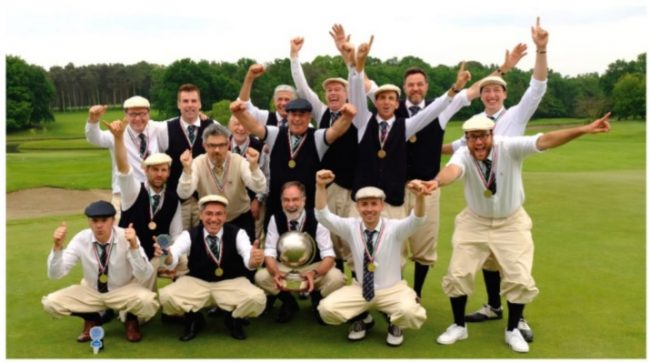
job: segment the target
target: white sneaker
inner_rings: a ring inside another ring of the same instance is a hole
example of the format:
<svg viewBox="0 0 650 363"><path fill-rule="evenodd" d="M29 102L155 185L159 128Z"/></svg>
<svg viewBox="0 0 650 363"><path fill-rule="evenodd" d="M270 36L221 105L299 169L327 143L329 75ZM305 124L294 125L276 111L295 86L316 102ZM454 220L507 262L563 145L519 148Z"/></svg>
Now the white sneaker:
<svg viewBox="0 0 650 363"><path fill-rule="evenodd" d="M510 346L513 351L523 353L529 352L529 346L521 334L519 330L515 328L511 331L505 330L505 342Z"/></svg>
<svg viewBox="0 0 650 363"><path fill-rule="evenodd" d="M520 332L526 342L530 343L533 342L533 333L532 329L524 318L521 318L519 322L518 323L517 328Z"/></svg>
<svg viewBox="0 0 650 363"><path fill-rule="evenodd" d="M467 327L463 326L459 326L455 324L453 324L448 327L446 331L438 337L436 341L440 344L448 345L453 344L459 340L463 340L468 338L468 332Z"/></svg>
<svg viewBox="0 0 650 363"><path fill-rule="evenodd" d="M403 332L398 326L391 324L390 324L388 328L388 333L386 341L386 343L390 346L396 347L401 345L403 343L404 339Z"/></svg>
<svg viewBox="0 0 650 363"><path fill-rule="evenodd" d="M347 335L348 340L355 341L361 340L365 338L367 330L368 330L374 326L374 321L371 314L369 314L362 320L358 320L352 323L351 327L350 325L348 336Z"/></svg>

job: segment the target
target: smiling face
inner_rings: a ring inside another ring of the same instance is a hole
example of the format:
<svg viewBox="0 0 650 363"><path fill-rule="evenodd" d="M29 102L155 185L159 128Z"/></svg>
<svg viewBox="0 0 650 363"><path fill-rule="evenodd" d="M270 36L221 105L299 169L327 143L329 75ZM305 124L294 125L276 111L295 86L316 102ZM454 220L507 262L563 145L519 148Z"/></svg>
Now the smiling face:
<svg viewBox="0 0 650 363"><path fill-rule="evenodd" d="M465 133L466 140L468 148L471 154L476 160L481 161L486 160L492 148L493 142L493 136L491 130L486 131L480 130L482 131L469 131Z"/></svg>
<svg viewBox="0 0 650 363"><path fill-rule="evenodd" d="M428 83L424 75L420 73L413 73L405 78L403 88L409 101L414 104L417 105L423 100L427 93L428 89Z"/></svg>
<svg viewBox="0 0 650 363"><path fill-rule="evenodd" d="M311 113L307 111L299 111L298 110L294 111L288 112L288 125L289 129L292 134L300 136L305 134L309 127L311 119Z"/></svg>
<svg viewBox="0 0 650 363"><path fill-rule="evenodd" d="M381 213L384 207L384 201L380 198L364 198L356 201L356 206L357 210L363 221L366 227L373 228L377 225L381 217Z"/></svg>
<svg viewBox="0 0 650 363"><path fill-rule="evenodd" d="M297 186L293 185L285 188L282 193L281 198L281 202L283 210L287 216L288 219L291 220L298 218L302 212L305 206L306 199L304 195L300 189Z"/></svg>
<svg viewBox="0 0 650 363"><path fill-rule="evenodd" d="M181 114L182 119L186 122L191 123L195 121L199 117L199 113L202 107L199 92L195 91L180 91L178 95L177 106Z"/></svg>
<svg viewBox="0 0 650 363"><path fill-rule="evenodd" d="M393 116L399 105L398 93L391 91L387 91L379 94L375 96L375 105L378 114L381 118L385 120L389 119Z"/></svg>
<svg viewBox="0 0 650 363"><path fill-rule="evenodd" d="M147 181L150 186L156 191L160 191L163 187L168 179L170 174L170 166L166 163L162 163L164 164L150 165L145 167L145 172L147 177Z"/></svg>
<svg viewBox="0 0 650 363"><path fill-rule="evenodd" d="M134 107L126 110L125 111L126 118L132 130L139 134L144 131L149 119L149 109L144 107Z"/></svg>
<svg viewBox="0 0 650 363"><path fill-rule="evenodd" d="M507 93L502 85L496 84L488 84L484 86L483 85L480 96L485 108L485 112L489 115L493 115L500 110L503 106L503 104L507 97Z"/></svg>
<svg viewBox="0 0 650 363"><path fill-rule="evenodd" d="M243 126L235 116L231 116L229 122L228 127L232 134L233 138L237 144L242 144L248 139L250 134Z"/></svg>
<svg viewBox="0 0 650 363"><path fill-rule="evenodd" d="M212 162L220 166L224 161L228 152L228 145L229 147L228 138L224 135L212 135L207 137L206 141L203 144L204 148L206 151L207 156L210 160Z"/></svg>
<svg viewBox="0 0 650 363"><path fill-rule="evenodd" d="M221 229L226 220L226 208L223 204L216 202L211 202L204 204L200 212L199 217L205 229L211 234L217 234Z"/></svg>
<svg viewBox="0 0 650 363"><path fill-rule="evenodd" d="M347 91L346 86L338 82L329 82L325 88L325 95L329 109L333 111L339 111L345 103L347 99Z"/></svg>
<svg viewBox="0 0 650 363"><path fill-rule="evenodd" d="M283 117L287 117L287 113L285 107L290 101L294 99L294 95L289 91L278 91L274 98L274 106L277 112Z"/></svg>

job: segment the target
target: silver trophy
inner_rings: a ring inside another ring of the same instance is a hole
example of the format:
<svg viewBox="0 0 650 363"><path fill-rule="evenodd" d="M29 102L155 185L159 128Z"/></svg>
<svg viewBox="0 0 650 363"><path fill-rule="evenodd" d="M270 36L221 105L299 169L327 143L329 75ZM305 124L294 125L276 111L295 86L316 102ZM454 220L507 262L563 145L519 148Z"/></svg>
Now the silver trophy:
<svg viewBox="0 0 650 363"><path fill-rule="evenodd" d="M296 269L297 268L310 264L313 260L316 254L316 243L312 237L306 233L295 231L290 231L281 235L278 241L277 247L278 251L278 259L285 265L293 268L285 277L283 286L286 290L293 291L303 291L307 289L307 283Z"/></svg>

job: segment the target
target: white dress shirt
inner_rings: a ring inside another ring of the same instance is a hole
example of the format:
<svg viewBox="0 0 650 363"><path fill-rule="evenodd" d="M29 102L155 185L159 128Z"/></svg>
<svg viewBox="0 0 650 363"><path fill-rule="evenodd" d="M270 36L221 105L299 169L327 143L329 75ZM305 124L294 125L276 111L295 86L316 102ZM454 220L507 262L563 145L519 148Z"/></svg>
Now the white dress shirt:
<svg viewBox="0 0 650 363"><path fill-rule="evenodd" d="M99 274L99 264L97 250L95 243L96 239L91 229L87 228L76 234L64 249L57 251L51 250L48 259L48 277L52 279L58 279L68 274L79 260L82 266L83 278L88 286L96 288ZM108 274L108 291L121 287L130 283L134 277L138 282L145 282L153 273L153 268L147 257L143 248L131 249L129 243L124 236L124 228L114 227L108 242L114 244L109 257ZM111 247L106 247L107 254Z"/></svg>
<svg viewBox="0 0 650 363"><path fill-rule="evenodd" d="M171 264L167 265L170 269L174 269L178 263L180 256L186 254L190 260L191 240L189 231L185 230L176 238L174 243L168 248L172 255L172 260ZM251 271L257 269L249 267L249 264L252 247L249 237L243 229L239 229L236 238L236 247L238 254L242 257L245 267ZM219 241L222 241L223 235L223 227L216 235L219 239ZM203 230L204 244L206 239L209 234L205 228Z"/></svg>
<svg viewBox="0 0 650 363"><path fill-rule="evenodd" d="M485 187L479 167L466 146L461 147L458 151L454 153L447 165L457 165L461 170L461 176L464 180L464 195L469 208L477 215L487 218L503 218L511 215L524 204L525 196L522 179L522 170L523 160L529 155L541 152L537 148L536 143L541 134L531 136L505 137L495 137L491 153L492 167L495 173L497 192L489 198L484 196Z"/></svg>
<svg viewBox="0 0 650 363"><path fill-rule="evenodd" d="M382 217L380 222L374 229L378 231L383 227L383 236L379 237L375 236L375 248L374 259L376 267L374 274L375 289L383 289L393 286L401 281L401 253L402 243L421 226L426 223L425 217L417 217L412 211L409 216L403 219L390 219ZM314 210L318 221L348 244L352 253L355 269L355 273L359 283L362 284L363 271L365 248L364 225L361 218L342 218L330 212L327 208Z"/></svg>
<svg viewBox="0 0 650 363"><path fill-rule="evenodd" d="M329 230L319 223L317 225L315 239L322 259L329 257L336 258ZM279 235L274 216L271 216L268 224L265 244L264 255L267 257L272 257L277 259L277 243L280 236ZM299 226L303 226L306 216L304 209L299 218L298 217Z"/></svg>
<svg viewBox="0 0 650 363"><path fill-rule="evenodd" d="M269 147L272 151L276 141L280 138L280 142L284 142L289 135L286 134L280 135L280 128L275 126L266 126L266 137L264 141ZM318 156L321 161L325 153L329 149L329 145L325 142L325 134L328 129L316 129L313 135ZM302 137L308 137L307 131ZM287 131L289 134L291 133Z"/></svg>

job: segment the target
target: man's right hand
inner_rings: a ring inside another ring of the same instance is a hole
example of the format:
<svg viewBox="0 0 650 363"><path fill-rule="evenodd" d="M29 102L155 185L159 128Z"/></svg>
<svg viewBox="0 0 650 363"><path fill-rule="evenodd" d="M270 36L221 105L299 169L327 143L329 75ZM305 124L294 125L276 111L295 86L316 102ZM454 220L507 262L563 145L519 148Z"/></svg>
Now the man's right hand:
<svg viewBox="0 0 650 363"><path fill-rule="evenodd" d="M248 72L247 73L247 77L249 77L253 79L256 79L260 77L265 73L265 69L264 65L260 64L252 64L249 68Z"/></svg>
<svg viewBox="0 0 650 363"><path fill-rule="evenodd" d="M188 149L186 149L180 156L180 160L184 171L187 172L187 171L191 172L191 168L193 160L192 152Z"/></svg>
<svg viewBox="0 0 650 363"><path fill-rule="evenodd" d="M67 224L64 220L60 226L56 228L53 234L54 251L55 250L59 250L62 248L63 244L67 231Z"/></svg>
<svg viewBox="0 0 650 363"><path fill-rule="evenodd" d="M302 37L296 37L291 40L291 45L290 54L291 58L295 58L298 57L300 50L301 50L304 43L304 38Z"/></svg>
<svg viewBox="0 0 650 363"><path fill-rule="evenodd" d="M102 121L103 123L115 138L120 138L123 136L126 126L126 122L124 122L120 120L117 120L110 123L106 121Z"/></svg>
<svg viewBox="0 0 650 363"><path fill-rule="evenodd" d="M107 111L108 106L106 105L93 105L89 110L88 122L93 123L97 123L102 115Z"/></svg>
<svg viewBox="0 0 650 363"><path fill-rule="evenodd" d="M316 182L318 186L324 186L334 181L335 177L335 175L331 170L323 169L319 170L316 174Z"/></svg>

